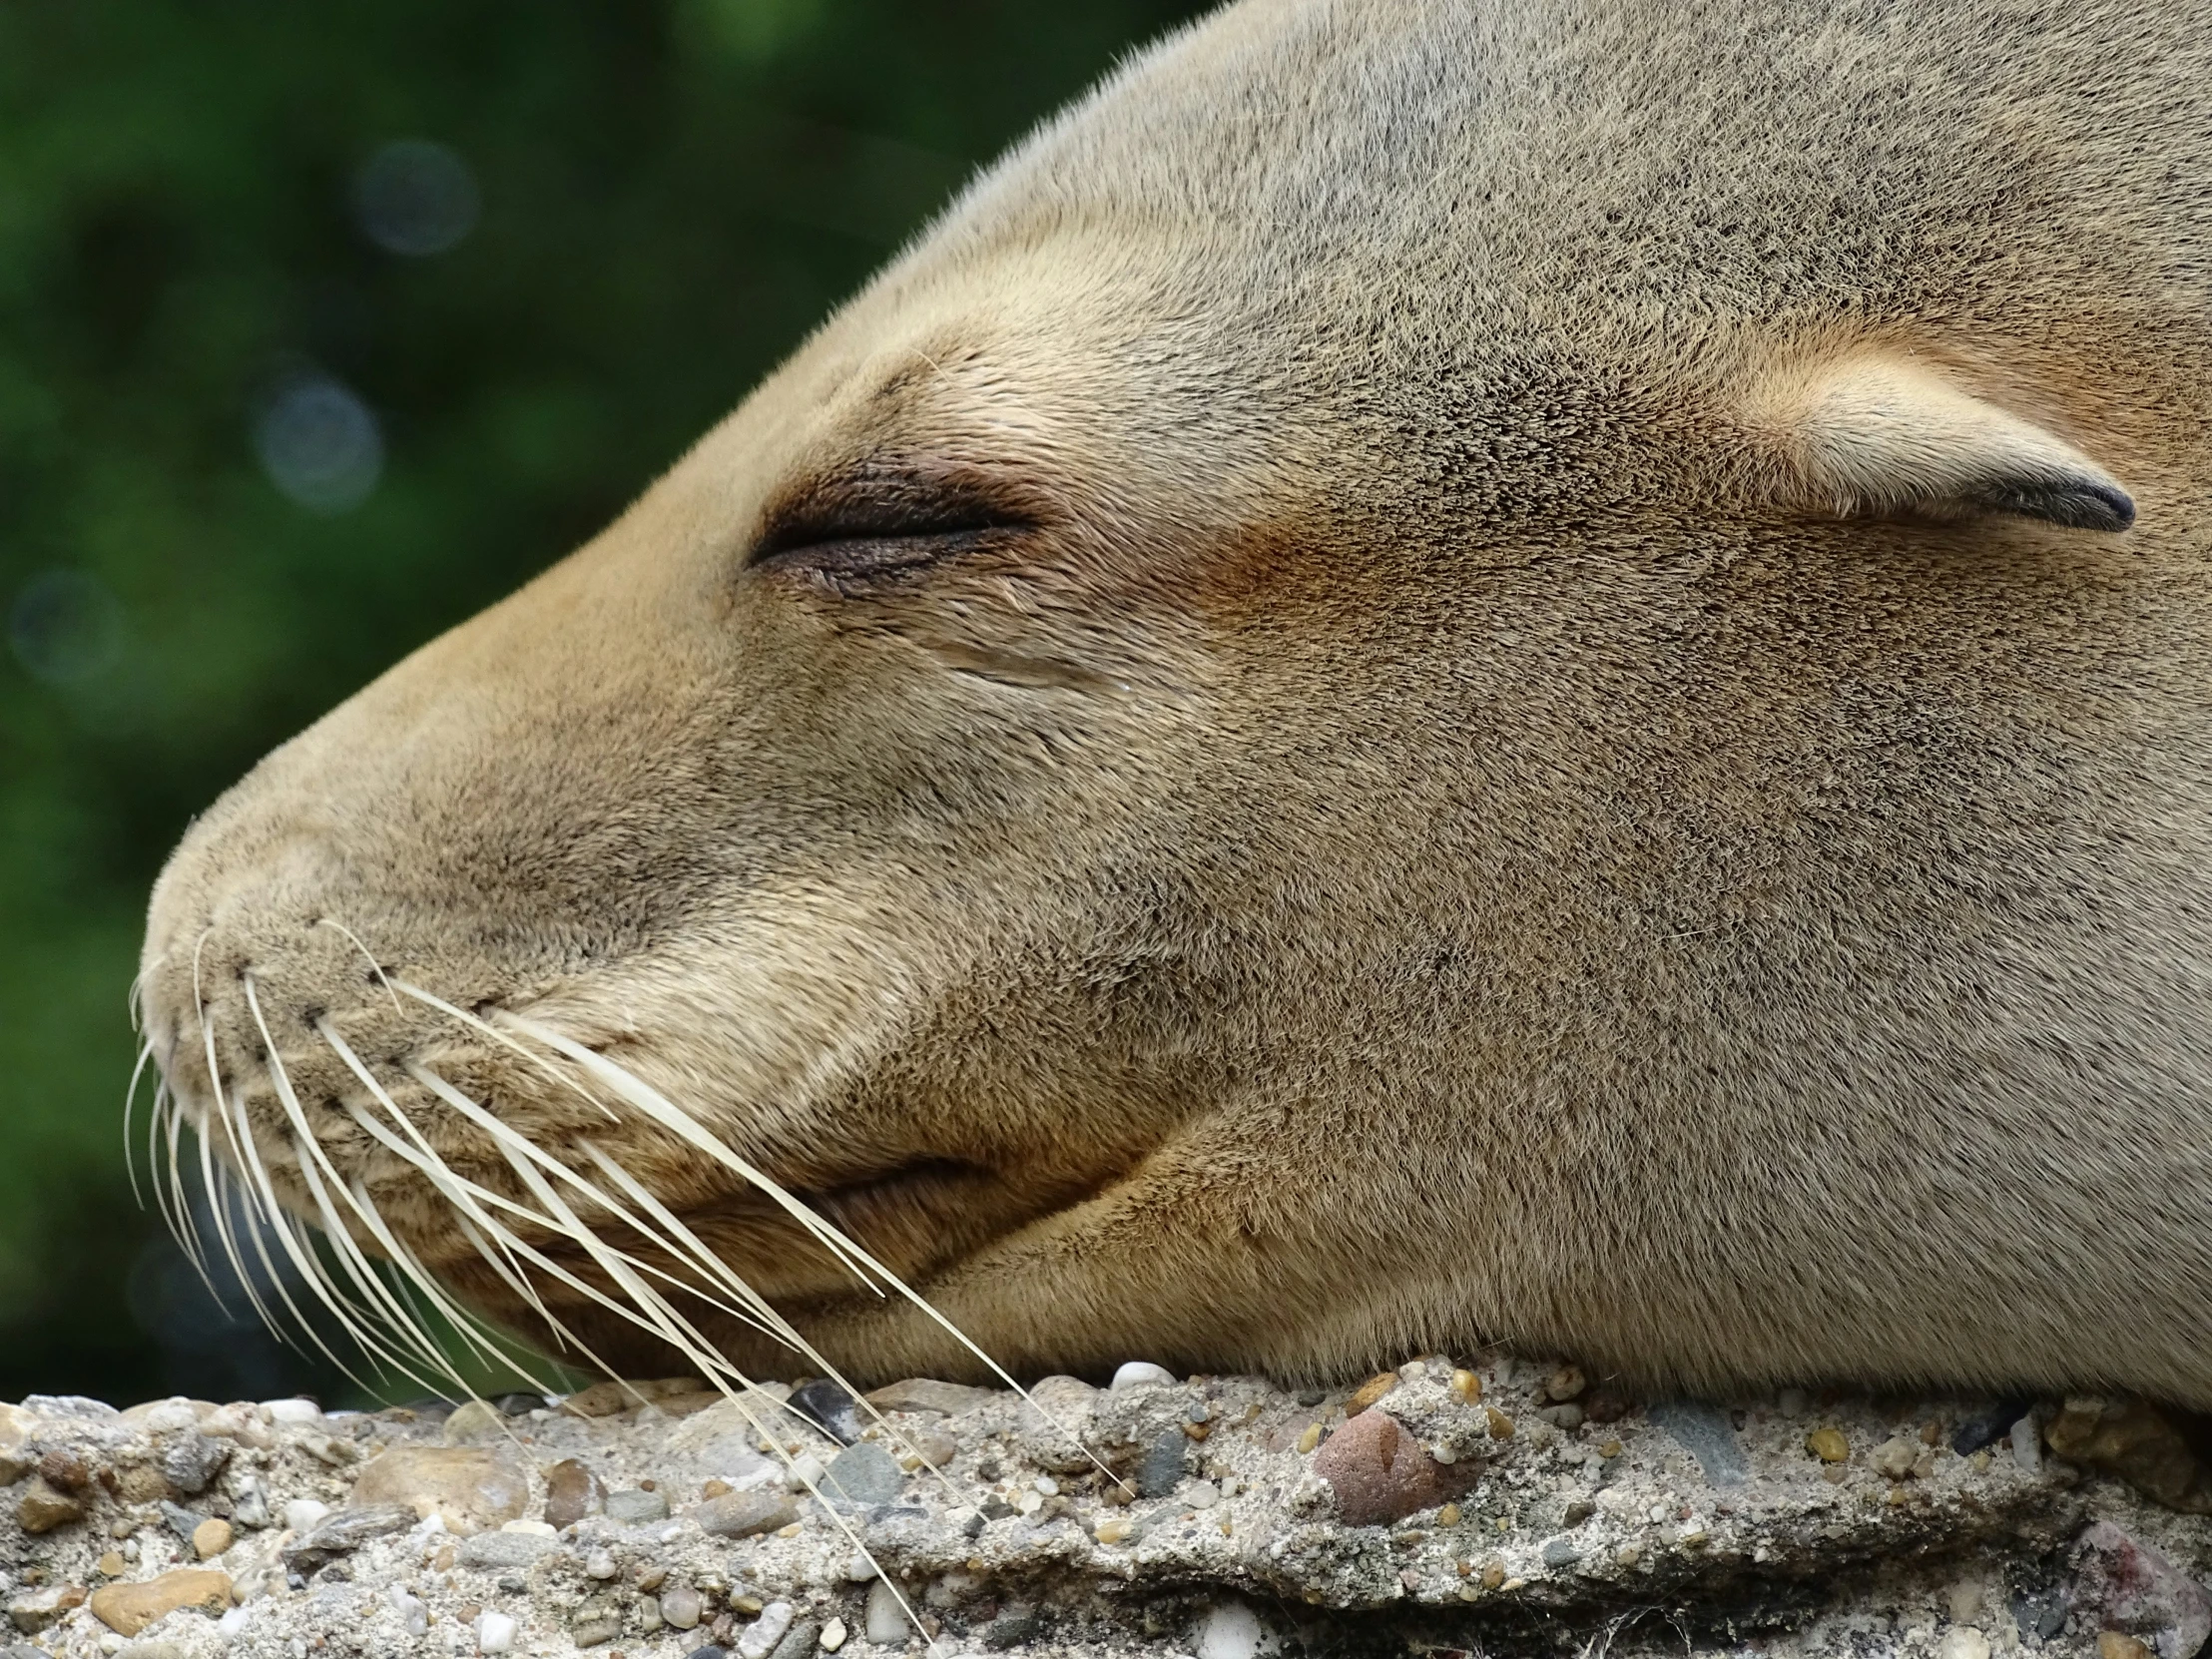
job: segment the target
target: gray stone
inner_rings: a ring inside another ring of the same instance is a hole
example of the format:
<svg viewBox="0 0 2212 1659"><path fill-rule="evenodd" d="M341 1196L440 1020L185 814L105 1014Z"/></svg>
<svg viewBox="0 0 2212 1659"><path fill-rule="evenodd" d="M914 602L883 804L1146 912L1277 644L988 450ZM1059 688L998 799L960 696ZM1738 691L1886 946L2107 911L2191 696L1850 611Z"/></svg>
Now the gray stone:
<svg viewBox="0 0 2212 1659"><path fill-rule="evenodd" d="M817 1651L823 1626L814 1619L801 1619L791 1626L770 1652L769 1659L811 1659Z"/></svg>
<svg viewBox="0 0 2212 1659"><path fill-rule="evenodd" d="M849 1444L859 1437L861 1427L855 1397L840 1385L827 1380L818 1380L795 1389L787 1404L805 1420L818 1426L841 1444Z"/></svg>
<svg viewBox="0 0 2212 1659"><path fill-rule="evenodd" d="M1647 1416L1696 1457L1708 1481L1719 1488L1743 1485L1749 1474L1748 1464L1728 1413L1707 1402L1672 1399L1651 1405Z"/></svg>
<svg viewBox="0 0 2212 1659"><path fill-rule="evenodd" d="M482 1570L498 1570L527 1567L559 1549L558 1539L541 1534L501 1531L484 1532L462 1539L458 1544L457 1559L460 1566Z"/></svg>
<svg viewBox="0 0 2212 1659"><path fill-rule="evenodd" d="M903 1487L905 1476L892 1454L873 1442L859 1442L845 1448L830 1463L822 1482L824 1495L839 1507L865 1507L894 1501Z"/></svg>
<svg viewBox="0 0 2212 1659"><path fill-rule="evenodd" d="M568 1526L587 1516L604 1512L606 1497L604 1485L590 1467L578 1459L570 1458L556 1463L547 1471L543 1518L557 1529Z"/></svg>
<svg viewBox="0 0 2212 1659"><path fill-rule="evenodd" d="M781 1490L756 1490L726 1494L703 1502L693 1512L693 1517L705 1533L726 1538L742 1538L780 1529L797 1521L800 1514L791 1497Z"/></svg>
<svg viewBox="0 0 2212 1659"><path fill-rule="evenodd" d="M232 1447L229 1442L196 1432L173 1435L159 1450L157 1464L164 1478L177 1490L187 1496L196 1496L203 1492L232 1456Z"/></svg>
<svg viewBox="0 0 2212 1659"><path fill-rule="evenodd" d="M209 1517L201 1513L184 1508L165 1499L160 1501L159 1508L167 1525L180 1539L189 1543L198 1527Z"/></svg>
<svg viewBox="0 0 2212 1659"><path fill-rule="evenodd" d="M952 1417L987 1403L999 1396L1001 1391L925 1379L911 1379L869 1392L866 1398L880 1410L935 1411Z"/></svg>
<svg viewBox="0 0 2212 1659"><path fill-rule="evenodd" d="M2088 1526L2076 1543L2071 1557L2077 1573L2072 1599L2075 1608L2095 1611L2101 1629L2134 1635L2151 1646L2161 1659L2193 1659L2212 1637L2212 1595L2172 1559L2106 1519Z"/></svg>
<svg viewBox="0 0 2212 1659"><path fill-rule="evenodd" d="M643 1524L667 1518L670 1511L666 1496L658 1491L647 1491L637 1487L612 1491L604 1499L604 1512L608 1519L623 1524Z"/></svg>
<svg viewBox="0 0 2212 1659"><path fill-rule="evenodd" d="M281 1553L288 1571L307 1577L374 1538L406 1530L415 1524L417 1516L411 1507L395 1504L343 1509L327 1517L309 1534Z"/></svg>
<svg viewBox="0 0 2212 1659"><path fill-rule="evenodd" d="M1182 1479L1185 1455L1189 1440L1180 1428L1171 1428L1162 1431L1149 1443L1135 1473L1134 1482L1138 1495L1149 1499L1170 1495Z"/></svg>
<svg viewBox="0 0 2212 1659"><path fill-rule="evenodd" d="M1572 1565L1581 1559L1581 1551L1573 1540L1563 1535L1558 1535L1544 1541L1540 1549L1540 1557L1546 1566L1556 1568Z"/></svg>

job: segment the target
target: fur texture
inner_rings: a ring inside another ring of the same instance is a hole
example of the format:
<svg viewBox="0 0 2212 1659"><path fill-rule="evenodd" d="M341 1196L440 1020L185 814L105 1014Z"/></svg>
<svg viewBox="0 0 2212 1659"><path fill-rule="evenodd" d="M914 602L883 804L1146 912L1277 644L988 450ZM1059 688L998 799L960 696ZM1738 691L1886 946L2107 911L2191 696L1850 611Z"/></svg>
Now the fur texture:
<svg viewBox="0 0 2212 1659"><path fill-rule="evenodd" d="M856 1237L1016 1373L1101 1371L1126 1358L1307 1377L1481 1338L1570 1353L1647 1384L1716 1390L1783 1382L2129 1387L2212 1407L2212 37L2188 8L2045 0L1246 0L1140 58L1004 162L606 533L518 594L417 654L270 758L193 829L155 893L144 982L155 1050L189 1112L211 1098L192 967L219 1059L290 1201L300 1178L240 976L250 971L316 1140L428 1264L502 1319L534 1319L455 1235L445 1203L347 1115L368 1098L315 1032L326 1017L455 1169L520 1194L497 1150L404 1069L426 1065L566 1164L587 1139L628 1169L855 1379L973 1375L977 1362L910 1306L864 1294L773 1204L663 1129L596 1106L508 1047L387 992L335 919L394 973L467 1009L517 1011L623 1064ZM653 1366L606 1314L547 1284L547 1303L618 1365ZM705 1320L733 1358L773 1376L795 1362L736 1323Z"/></svg>

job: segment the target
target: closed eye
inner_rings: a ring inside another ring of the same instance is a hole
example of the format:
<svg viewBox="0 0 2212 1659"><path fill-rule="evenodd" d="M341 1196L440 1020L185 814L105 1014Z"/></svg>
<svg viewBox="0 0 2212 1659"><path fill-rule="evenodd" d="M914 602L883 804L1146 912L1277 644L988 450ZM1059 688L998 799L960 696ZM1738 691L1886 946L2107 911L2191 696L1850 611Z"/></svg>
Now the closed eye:
<svg viewBox="0 0 2212 1659"><path fill-rule="evenodd" d="M949 473L871 462L813 483L785 497L772 509L747 561L749 565L800 569L834 578L900 573L972 552L1006 546L1038 528L1041 517L1022 493L1001 481L966 472Z"/></svg>

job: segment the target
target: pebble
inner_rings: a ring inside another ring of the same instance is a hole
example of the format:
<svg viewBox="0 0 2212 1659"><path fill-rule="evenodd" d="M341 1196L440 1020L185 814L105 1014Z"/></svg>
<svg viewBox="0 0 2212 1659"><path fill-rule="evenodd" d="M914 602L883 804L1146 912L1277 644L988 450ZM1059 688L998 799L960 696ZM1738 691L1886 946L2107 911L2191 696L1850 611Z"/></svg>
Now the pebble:
<svg viewBox="0 0 2212 1659"><path fill-rule="evenodd" d="M887 1582L877 1578L868 1591L864 1608L863 1634L868 1642L880 1645L903 1645L909 1633L909 1624L896 1596Z"/></svg>
<svg viewBox="0 0 2212 1659"><path fill-rule="evenodd" d="M1870 1455L1869 1462L1876 1472L1894 1481L1902 1481L1911 1475L1922 1448L1917 1440L1901 1436L1896 1436L1880 1444Z"/></svg>
<svg viewBox="0 0 2212 1659"><path fill-rule="evenodd" d="M273 1524L266 1487L260 1476L250 1471L234 1471L232 1476L233 1504L233 1520L238 1525L254 1529L264 1529Z"/></svg>
<svg viewBox="0 0 2212 1659"><path fill-rule="evenodd" d="M890 1384L869 1393L866 1397L879 1411L937 1411L948 1417L958 1415L999 1397L996 1390L924 1379L913 1379Z"/></svg>
<svg viewBox="0 0 2212 1659"><path fill-rule="evenodd" d="M1506 1440L1513 1438L1516 1432L1513 1420L1510 1416L1493 1406L1485 1407L1487 1432L1493 1439Z"/></svg>
<svg viewBox="0 0 2212 1659"><path fill-rule="evenodd" d="M796 1609L790 1601L778 1600L765 1605L755 1622L738 1635L737 1650L742 1659L767 1659L793 1625Z"/></svg>
<svg viewBox="0 0 2212 1659"><path fill-rule="evenodd" d="M1838 1464L1845 1462L1850 1456L1849 1441L1843 1432L1831 1426L1814 1429L1806 1435L1804 1443L1808 1451L1825 1463Z"/></svg>
<svg viewBox="0 0 2212 1659"><path fill-rule="evenodd" d="M1160 1431L1147 1447L1135 1473L1134 1484L1138 1495L1147 1498L1163 1497L1172 1493L1182 1480L1188 1439L1178 1428L1169 1428Z"/></svg>
<svg viewBox="0 0 2212 1659"><path fill-rule="evenodd" d="M1218 1603L1207 1612L1198 1629L1196 1639L1196 1659L1255 1659L1267 1634L1252 1607L1241 1601L1231 1600Z"/></svg>
<svg viewBox="0 0 2212 1659"><path fill-rule="evenodd" d="M463 1537L523 1516L529 1493L528 1474L506 1449L396 1444L365 1464L352 1488L354 1504L406 1503L420 1516L437 1515L447 1530Z"/></svg>
<svg viewBox="0 0 2212 1659"><path fill-rule="evenodd" d="M1990 1659L1991 1647L1987 1637L1978 1629L1971 1627L1955 1627L1945 1633L1936 1650L1936 1659Z"/></svg>
<svg viewBox="0 0 2212 1659"><path fill-rule="evenodd" d="M811 1486L818 1486L826 1473L826 1468L820 1459L810 1454L802 1454L793 1459L786 1476L787 1487L793 1491L807 1490Z"/></svg>
<svg viewBox="0 0 2212 1659"><path fill-rule="evenodd" d="M491 1609L481 1612L475 1622L474 1631L478 1653L483 1654L505 1653L512 1650L517 1632L516 1620L505 1614Z"/></svg>
<svg viewBox="0 0 2212 1659"><path fill-rule="evenodd" d="M1365 1411L1396 1388L1400 1380L1397 1372L1384 1372L1371 1378L1357 1388L1346 1402L1345 1411L1348 1418Z"/></svg>
<svg viewBox="0 0 2212 1659"><path fill-rule="evenodd" d="M260 1409L276 1422L294 1425L311 1424L319 1421L322 1415L320 1408L312 1399L294 1397L261 1402Z"/></svg>
<svg viewBox="0 0 2212 1659"><path fill-rule="evenodd" d="M2076 1614L2093 1613L2100 1627L2145 1639L2160 1655L2180 1659L2197 1654L2212 1636L2212 1595L2165 1553L2135 1538L2111 1520L2099 1520L2084 1530L2074 1545L2071 1558L2076 1571L2073 1598Z"/></svg>
<svg viewBox="0 0 2212 1659"><path fill-rule="evenodd" d="M1482 1383L1478 1375L1469 1370L1457 1369L1451 1373L1448 1384L1452 1393L1464 1403L1473 1403L1480 1400L1482 1393Z"/></svg>
<svg viewBox="0 0 2212 1659"><path fill-rule="evenodd" d="M1191 1509L1204 1509L1212 1507L1220 1501L1221 1493L1218 1486L1204 1481L1194 1484L1182 1499Z"/></svg>
<svg viewBox="0 0 2212 1659"><path fill-rule="evenodd" d="M844 1644L847 1638L847 1628L841 1617L832 1617L822 1629L820 1644L825 1652L836 1653Z"/></svg>
<svg viewBox="0 0 2212 1659"><path fill-rule="evenodd" d="M230 1607L233 1597L233 1580L225 1573L210 1569L183 1568L167 1572L147 1581L109 1584L93 1592L89 1598L92 1614L127 1640L177 1608L197 1607L218 1615Z"/></svg>
<svg viewBox="0 0 2212 1659"><path fill-rule="evenodd" d="M1313 1470L1332 1486L1340 1514L1347 1525L1371 1525L1396 1520L1421 1509L1439 1505L1472 1483L1472 1465L1447 1467L1437 1464L1413 1437L1385 1412L1372 1409L1350 1419L1314 1456Z"/></svg>
<svg viewBox="0 0 2212 1659"><path fill-rule="evenodd" d="M230 1521L219 1517L202 1521L192 1532L191 1543L199 1559L206 1560L223 1553L230 1548L234 1540L234 1530Z"/></svg>
<svg viewBox="0 0 2212 1659"><path fill-rule="evenodd" d="M188 1496L196 1496L205 1491L233 1454L233 1447L229 1442L192 1430L169 1437L158 1454L157 1465L163 1477L178 1491Z"/></svg>
<svg viewBox="0 0 2212 1659"><path fill-rule="evenodd" d="M283 1523L287 1529L302 1535L312 1531L331 1511L329 1506L314 1499L301 1498L291 1500L284 1505L282 1513Z"/></svg>
<svg viewBox="0 0 2212 1659"><path fill-rule="evenodd" d="M1551 1400L1562 1402L1578 1398L1588 1386L1584 1372L1572 1365L1562 1365L1551 1373L1544 1384L1544 1392Z"/></svg>
<svg viewBox="0 0 2212 1659"><path fill-rule="evenodd" d="M823 1480L823 1493L838 1506L867 1507L896 1500L903 1486L905 1474L893 1456L879 1444L863 1441L846 1446L829 1465Z"/></svg>
<svg viewBox="0 0 2212 1659"><path fill-rule="evenodd" d="M495 1406L482 1400L469 1400L459 1405L446 1417L439 1436L446 1445L467 1445L504 1439L506 1432L503 1415Z"/></svg>
<svg viewBox="0 0 2212 1659"><path fill-rule="evenodd" d="M1728 1413L1708 1402L1688 1400L1672 1400L1652 1404L1648 1417L1696 1457L1708 1483L1723 1487L1742 1485L1749 1476L1750 1468Z"/></svg>
<svg viewBox="0 0 2212 1659"><path fill-rule="evenodd" d="M2010 1427L2009 1438L2015 1462L2022 1471L2031 1474L2039 1473L2042 1466L2041 1440L2038 1421L2031 1410L2017 1419Z"/></svg>
<svg viewBox="0 0 2212 1659"><path fill-rule="evenodd" d="M1581 1559L1581 1551L1572 1539L1564 1535L1558 1535L1544 1541L1540 1548L1540 1557L1546 1566L1556 1568L1572 1565Z"/></svg>
<svg viewBox="0 0 2212 1659"><path fill-rule="evenodd" d="M424 1602L401 1586L393 1586L388 1597L394 1610L400 1617L403 1629L411 1637L420 1638L428 1633L428 1610Z"/></svg>
<svg viewBox="0 0 2212 1659"><path fill-rule="evenodd" d="M1139 1386L1172 1385L1180 1382L1173 1373L1151 1362L1131 1361L1120 1365L1114 1373L1109 1385L1111 1390L1122 1390Z"/></svg>
<svg viewBox="0 0 2212 1659"><path fill-rule="evenodd" d="M1802 1417L1809 1408L1809 1396L1807 1390L1801 1387L1790 1386L1779 1389L1777 1396L1777 1410L1783 1417L1793 1419Z"/></svg>
<svg viewBox="0 0 2212 1659"><path fill-rule="evenodd" d="M688 1585L678 1585L662 1591L660 1598L660 1611L663 1621L677 1630L688 1630L694 1628L700 1623L704 1613L704 1599L698 1590Z"/></svg>
<svg viewBox="0 0 2212 1659"><path fill-rule="evenodd" d="M75 1495L59 1490L41 1476L33 1479L17 1508L18 1521L23 1531L30 1534L42 1534L84 1519L85 1507Z"/></svg>
<svg viewBox="0 0 2212 1659"><path fill-rule="evenodd" d="M1033 1386L1018 1415L1017 1440L1029 1458L1045 1469L1067 1473L1080 1472L1091 1467L1091 1456L1082 1441L1098 1391L1090 1384L1072 1377L1045 1377Z"/></svg>
<svg viewBox="0 0 2212 1659"><path fill-rule="evenodd" d="M793 1409L840 1443L849 1444L858 1438L862 1428L854 1396L841 1385L827 1380L816 1380L794 1390L788 1402Z"/></svg>
<svg viewBox="0 0 2212 1659"><path fill-rule="evenodd" d="M799 1512L791 1497L784 1493L772 1491L732 1492L704 1502L693 1511L693 1517L702 1530L712 1536L736 1539L778 1530L797 1521Z"/></svg>
<svg viewBox="0 0 2212 1659"><path fill-rule="evenodd" d="M609 1520L622 1524L647 1524L668 1518L670 1508L666 1495L657 1490L649 1491L639 1488L613 1490L605 1495L603 1512Z"/></svg>
<svg viewBox="0 0 2212 1659"><path fill-rule="evenodd" d="M406 1505L381 1504L335 1511L310 1532L283 1548L282 1557L289 1570L308 1576L373 1539L409 1529L417 1517Z"/></svg>
<svg viewBox="0 0 2212 1659"><path fill-rule="evenodd" d="M555 1462L547 1472L546 1495L542 1512L546 1522L557 1529L564 1528L588 1516L603 1513L605 1508L606 1490L598 1475L586 1464L574 1457Z"/></svg>
<svg viewBox="0 0 2212 1659"><path fill-rule="evenodd" d="M2155 1650L2135 1637L2114 1631L2104 1631L2099 1634L2097 1649L2098 1659L2160 1659Z"/></svg>
<svg viewBox="0 0 2212 1659"><path fill-rule="evenodd" d="M457 1548L457 1563L465 1568L493 1571L527 1567L558 1550L558 1541L550 1536L501 1530L478 1533L462 1539Z"/></svg>

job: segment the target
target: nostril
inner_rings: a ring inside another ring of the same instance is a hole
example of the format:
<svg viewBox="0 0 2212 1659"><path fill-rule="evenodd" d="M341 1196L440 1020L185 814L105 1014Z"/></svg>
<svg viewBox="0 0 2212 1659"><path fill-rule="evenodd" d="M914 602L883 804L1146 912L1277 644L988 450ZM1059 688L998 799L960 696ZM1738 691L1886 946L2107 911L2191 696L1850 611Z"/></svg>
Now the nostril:
<svg viewBox="0 0 2212 1659"><path fill-rule="evenodd" d="M311 1031L328 1014L325 1007L317 1005L302 1009L300 1015L301 1023Z"/></svg>

